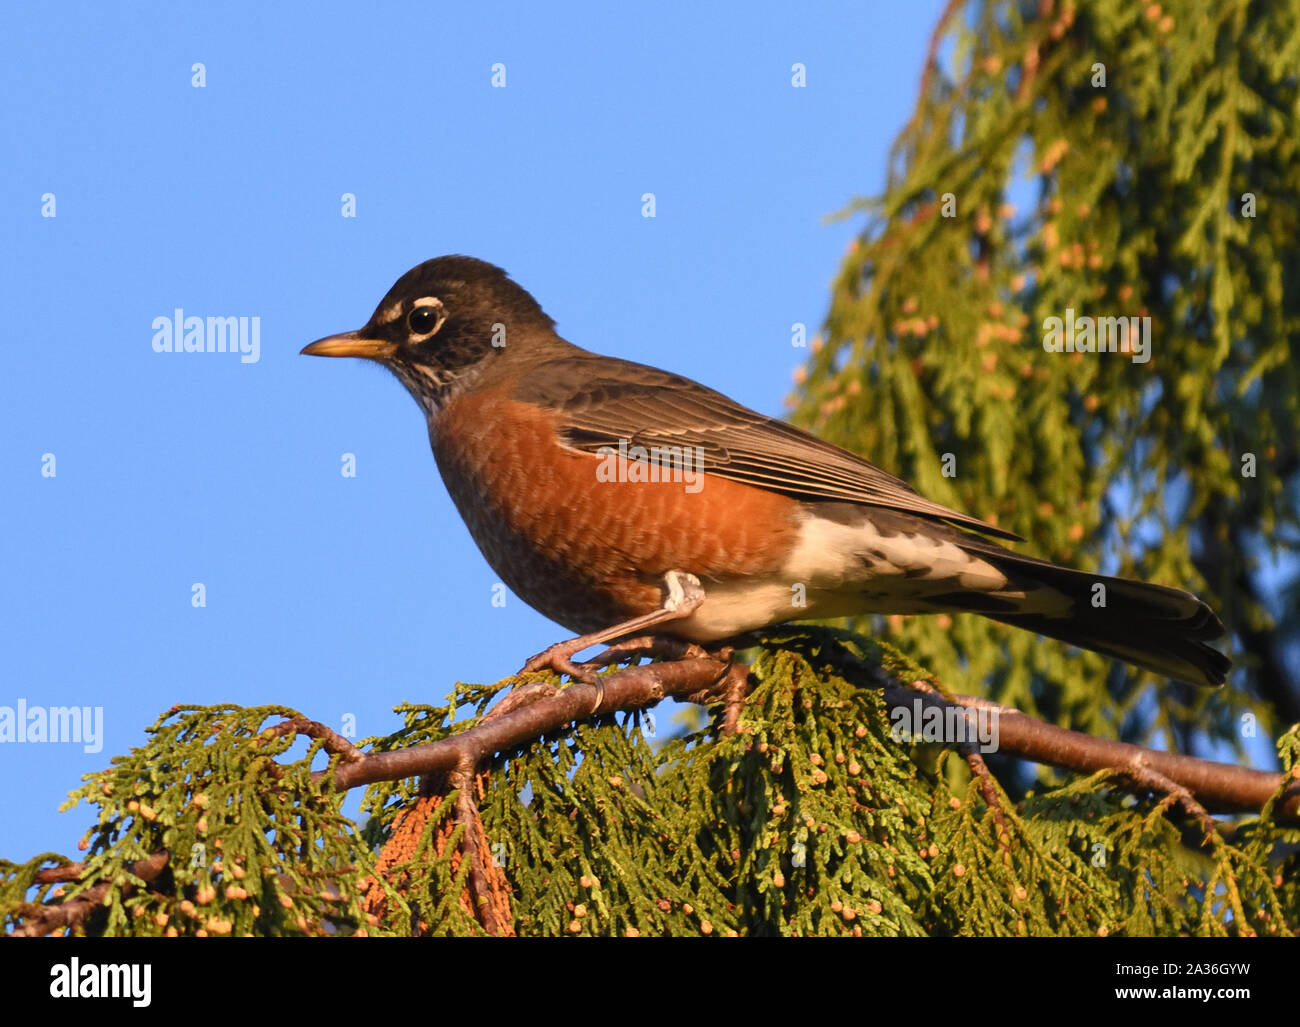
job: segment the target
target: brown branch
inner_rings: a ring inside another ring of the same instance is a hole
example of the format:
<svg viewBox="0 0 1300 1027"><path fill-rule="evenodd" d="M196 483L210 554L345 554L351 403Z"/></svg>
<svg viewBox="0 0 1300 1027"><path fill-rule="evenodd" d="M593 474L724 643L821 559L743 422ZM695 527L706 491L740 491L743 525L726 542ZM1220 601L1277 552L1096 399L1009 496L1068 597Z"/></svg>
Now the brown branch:
<svg viewBox="0 0 1300 1027"><path fill-rule="evenodd" d="M468 860L467 888L472 914L488 934L495 936L514 936L508 896L508 885L496 864L490 861L487 836L478 811L477 796L478 778L471 764L466 763L449 774L449 783L457 792L455 819L463 828L460 844L462 858Z"/></svg>
<svg viewBox="0 0 1300 1027"><path fill-rule="evenodd" d="M270 729L274 735L281 736L292 732L325 741L323 747L328 754L340 756L344 763L356 763L365 759L367 755L355 746L347 739L323 723L302 716L298 716L282 722Z"/></svg>
<svg viewBox="0 0 1300 1027"><path fill-rule="evenodd" d="M957 695L953 700L964 707L991 709L998 718L999 751L1049 765L1090 774L1105 769L1127 770L1138 764L1185 788L1202 805L1214 812L1258 812L1286 780L1282 773L1255 770L1180 754L1162 752L1127 743L1103 739L1051 725L1012 709L974 697ZM1293 819L1300 817L1300 777L1293 774L1283 797L1274 809L1275 817Z"/></svg>
<svg viewBox="0 0 1300 1027"><path fill-rule="evenodd" d="M924 61L922 75L919 83L917 107L901 135L907 135L915 127L921 115L922 107L929 92L932 77L938 65L938 52L952 20L961 8L965 7L965 0L949 0L937 23L932 31Z"/></svg>
<svg viewBox="0 0 1300 1027"><path fill-rule="evenodd" d="M100 904L112 885L112 881L102 881L74 898L61 902L42 905L29 905L21 912L31 915L31 919L13 929L11 935L15 937L39 937L64 929L76 929ZM169 854L164 851L126 865L126 872L147 883L157 878L168 864ZM123 898L133 893L138 885L129 882L120 889Z"/></svg>
<svg viewBox="0 0 1300 1027"><path fill-rule="evenodd" d="M1004 863L1011 866L1012 858L1010 835L998 790L998 784L978 748L969 741L959 746L959 751L967 761L972 773L978 781L981 793L994 821L997 839Z"/></svg>
<svg viewBox="0 0 1300 1027"><path fill-rule="evenodd" d="M957 707L962 710L971 729L965 740L955 742L955 748L964 758L978 783L982 795L994 821L997 839L1004 863L1010 865L1012 858L1010 835L997 783L977 745L969 739L973 733L974 713L970 707ZM948 702L939 691L927 682L915 679L907 688L924 694L936 700L935 705L941 708L956 707L953 703Z"/></svg>
<svg viewBox="0 0 1300 1027"><path fill-rule="evenodd" d="M1283 775L1182 755L1162 752L1064 729L977 697L956 695L951 699L901 683L879 667L854 660L856 676L881 691L891 706L910 705L918 696L924 704L989 710L997 718L999 752L1086 774L1105 769L1125 771L1141 765L1186 790L1198 803L1214 812L1257 812L1283 784ZM466 759L474 765L496 753L515 749L589 714L601 689L579 682L562 689L541 682L521 686L521 697L508 696L501 705L512 704L505 714L489 713L477 725L452 737L398 751L369 754L363 760L336 767L333 780L336 787L349 788L378 781L454 770ZM625 668L603 677L603 713L644 709L672 696L698 702L731 697L735 715L736 675L748 672L711 656ZM1281 818L1300 818L1300 777L1290 783L1274 814ZM1147 775L1143 788L1157 779Z"/></svg>
<svg viewBox="0 0 1300 1027"><path fill-rule="evenodd" d="M42 884L73 882L79 880L84 875L86 868L83 863L70 863L61 866L51 867L38 871L33 879L33 883Z"/></svg>
<svg viewBox="0 0 1300 1027"><path fill-rule="evenodd" d="M749 667L742 664L732 664L724 681L723 693L725 698L723 725L722 729L724 734L733 735L738 731L740 714L749 692Z"/></svg>
<svg viewBox="0 0 1300 1027"><path fill-rule="evenodd" d="M932 690L903 684L882 668L842 654L842 661L856 678L880 690L890 707L908 706L919 697L923 704L990 711L998 720L998 752L1071 771L1090 773L1111 769L1123 772L1141 765L1188 791L1193 798L1212 813L1258 812L1286 782L1286 790L1272 812L1277 819L1300 820L1300 776L1293 769L1289 783L1282 773L1256 770L1180 754L1162 752L1136 745L1104 739L1052 725L1011 708L978 697L962 695L943 696Z"/></svg>
<svg viewBox="0 0 1300 1027"><path fill-rule="evenodd" d="M531 691L507 713L494 717L491 713L466 731L438 741L391 752L370 753L360 762L341 765L333 770L333 784L341 790L380 781L454 770L467 760L472 765L499 752L514 750L590 714L603 688L602 715L618 710L629 711L651 707L668 697L694 697L696 701L723 696L731 665L711 656L672 662L635 666L603 676L600 687L576 681L562 690L549 685ZM313 776L318 779L330 772L319 771ZM509 695L502 704L512 702Z"/></svg>
<svg viewBox="0 0 1300 1027"><path fill-rule="evenodd" d="M1172 802L1181 806L1188 815L1198 821L1204 834L1203 841L1207 843L1217 835L1217 824L1206 810L1192 795L1186 787L1166 777L1148 766L1144 754L1121 773L1139 787L1166 794L1166 802Z"/></svg>

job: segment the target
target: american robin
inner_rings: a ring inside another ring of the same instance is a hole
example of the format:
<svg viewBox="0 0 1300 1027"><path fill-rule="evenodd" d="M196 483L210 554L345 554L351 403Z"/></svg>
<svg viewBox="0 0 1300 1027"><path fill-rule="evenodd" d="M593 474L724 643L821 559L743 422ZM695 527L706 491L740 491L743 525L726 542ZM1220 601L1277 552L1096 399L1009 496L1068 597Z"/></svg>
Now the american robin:
<svg viewBox="0 0 1300 1027"><path fill-rule="evenodd" d="M537 301L499 267L465 256L443 256L420 264L397 280L363 328L310 343L303 354L364 357L390 368L422 408L443 482L486 560L519 598L579 635L528 661L591 680L591 669L570 659L584 648L648 632L694 643L718 642L780 622L875 613L973 612L1194 684L1222 685L1230 660L1205 642L1223 635L1223 625L1205 603L1184 590L1077 571L1013 552L983 536L1023 542L1020 537L922 497L904 481L798 428L759 414L684 376L583 350L560 337Z"/></svg>

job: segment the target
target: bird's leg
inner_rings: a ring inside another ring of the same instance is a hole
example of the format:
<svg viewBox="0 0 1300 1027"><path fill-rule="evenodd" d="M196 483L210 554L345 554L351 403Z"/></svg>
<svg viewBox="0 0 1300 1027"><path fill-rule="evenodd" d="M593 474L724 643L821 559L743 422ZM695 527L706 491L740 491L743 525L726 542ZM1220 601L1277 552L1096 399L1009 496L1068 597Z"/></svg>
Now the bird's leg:
<svg viewBox="0 0 1300 1027"><path fill-rule="evenodd" d="M576 664L571 660L575 654L590 647L688 617L703 603L706 594L694 574L673 570L666 573L663 580L666 594L660 609L628 620L597 632L558 642L527 660L521 673L549 669L600 688L600 683L593 666L585 664ZM599 709L603 691L594 709Z"/></svg>

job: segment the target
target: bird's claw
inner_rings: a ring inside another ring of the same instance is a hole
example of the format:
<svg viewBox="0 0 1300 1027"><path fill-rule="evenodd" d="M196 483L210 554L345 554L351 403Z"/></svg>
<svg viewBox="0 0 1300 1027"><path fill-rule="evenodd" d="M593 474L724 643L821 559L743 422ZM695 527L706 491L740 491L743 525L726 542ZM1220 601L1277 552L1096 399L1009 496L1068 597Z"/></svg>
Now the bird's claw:
<svg viewBox="0 0 1300 1027"><path fill-rule="evenodd" d="M590 684L596 684L596 670L587 664L573 662L572 657L577 650L565 642L560 642L529 658L525 663L520 673L550 671Z"/></svg>
<svg viewBox="0 0 1300 1027"><path fill-rule="evenodd" d="M583 663L573 663L572 656L581 649L573 646L572 641L554 644L526 661L520 673L547 671L569 676L572 680L593 686L598 692L591 714L598 712L604 701L604 686L595 666Z"/></svg>

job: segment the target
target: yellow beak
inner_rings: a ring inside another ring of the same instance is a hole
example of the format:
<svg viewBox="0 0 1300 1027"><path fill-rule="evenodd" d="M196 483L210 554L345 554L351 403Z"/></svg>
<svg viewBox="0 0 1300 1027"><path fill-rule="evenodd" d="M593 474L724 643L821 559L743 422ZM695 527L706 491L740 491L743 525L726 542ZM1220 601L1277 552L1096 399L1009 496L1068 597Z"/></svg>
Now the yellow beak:
<svg viewBox="0 0 1300 1027"><path fill-rule="evenodd" d="M301 354L332 357L359 357L383 362L391 359L398 349L395 343L362 337L357 330L323 338L309 344L301 350Z"/></svg>

